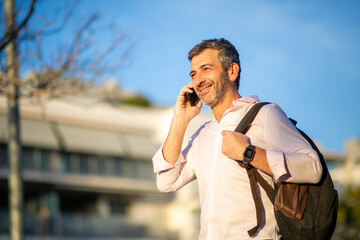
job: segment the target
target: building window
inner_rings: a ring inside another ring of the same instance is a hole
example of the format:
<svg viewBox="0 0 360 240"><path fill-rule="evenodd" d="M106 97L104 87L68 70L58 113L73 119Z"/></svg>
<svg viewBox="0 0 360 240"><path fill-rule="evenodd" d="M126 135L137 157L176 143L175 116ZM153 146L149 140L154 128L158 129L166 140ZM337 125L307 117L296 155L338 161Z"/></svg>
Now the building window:
<svg viewBox="0 0 360 240"><path fill-rule="evenodd" d="M116 171L115 166L116 159L109 157L108 159L107 157L105 161L106 175L111 176L115 176Z"/></svg>
<svg viewBox="0 0 360 240"><path fill-rule="evenodd" d="M44 171L49 171L50 169L50 160L51 152L48 150L42 150L41 153L41 170Z"/></svg>
<svg viewBox="0 0 360 240"><path fill-rule="evenodd" d="M152 168L152 163L148 161L144 161L138 160L139 161L134 161L135 169L136 169L135 173L136 173L135 177L137 178L148 179L153 179L154 177L153 171Z"/></svg>
<svg viewBox="0 0 360 240"><path fill-rule="evenodd" d="M112 215L124 215L122 216L126 215L127 209L129 204L124 202L110 201L110 211Z"/></svg>
<svg viewBox="0 0 360 240"><path fill-rule="evenodd" d="M83 174L88 174L89 172L88 161L88 157L85 155L83 154L79 156L80 169L80 173Z"/></svg>
<svg viewBox="0 0 360 240"><path fill-rule="evenodd" d="M34 169L34 153L33 149L27 148L23 148L22 151L21 155L22 165L23 169L30 169L30 170Z"/></svg>
<svg viewBox="0 0 360 240"><path fill-rule="evenodd" d="M70 171L71 164L70 163L70 155L69 153L61 152L60 155L60 163L59 172L64 173L69 173Z"/></svg>
<svg viewBox="0 0 360 240"><path fill-rule="evenodd" d="M99 158L98 173L100 175L106 175L105 166L105 161L106 159L102 157Z"/></svg>
<svg viewBox="0 0 360 240"><path fill-rule="evenodd" d="M7 158L8 160L7 153L7 145L3 144L0 144L0 168L6 168L8 167L8 163Z"/></svg>
<svg viewBox="0 0 360 240"><path fill-rule="evenodd" d="M41 170L41 150L39 149L33 149L33 169L36 170Z"/></svg>
<svg viewBox="0 0 360 240"><path fill-rule="evenodd" d="M77 154L70 154L70 172L73 173L79 173L80 171L80 162L79 155Z"/></svg>
<svg viewBox="0 0 360 240"><path fill-rule="evenodd" d="M56 151L51 151L50 153L50 157L49 162L50 160L49 167L50 167L49 170L53 172L59 172L61 171L61 167L60 156L59 156L60 154Z"/></svg>
<svg viewBox="0 0 360 240"><path fill-rule="evenodd" d="M21 160L23 169L28 170L35 170L47 172L52 172L72 174L79 174L109 176L152 180L154 177L152 170L152 165L151 161L142 160L110 156L101 156L86 154L70 153L61 151L24 147L22 150ZM8 168L7 145L3 144L0 144L0 168Z"/></svg>
<svg viewBox="0 0 360 240"><path fill-rule="evenodd" d="M135 177L134 176L134 165L132 161L127 159L122 159L120 160L121 170L121 176L131 178Z"/></svg>
<svg viewBox="0 0 360 240"><path fill-rule="evenodd" d="M99 161L98 157L94 156L89 156L88 159L88 173L93 175L97 175L98 174L99 166Z"/></svg>

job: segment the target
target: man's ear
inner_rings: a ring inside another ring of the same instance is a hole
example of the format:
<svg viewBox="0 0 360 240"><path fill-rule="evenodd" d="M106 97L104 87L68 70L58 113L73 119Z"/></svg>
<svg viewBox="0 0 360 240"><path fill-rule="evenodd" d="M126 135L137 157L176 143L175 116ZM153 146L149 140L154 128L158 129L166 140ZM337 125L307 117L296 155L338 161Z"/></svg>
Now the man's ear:
<svg viewBox="0 0 360 240"><path fill-rule="evenodd" d="M239 73L239 69L240 69L239 65L236 63L232 63L229 68L228 71L228 76L231 82L232 81L234 82L236 79Z"/></svg>

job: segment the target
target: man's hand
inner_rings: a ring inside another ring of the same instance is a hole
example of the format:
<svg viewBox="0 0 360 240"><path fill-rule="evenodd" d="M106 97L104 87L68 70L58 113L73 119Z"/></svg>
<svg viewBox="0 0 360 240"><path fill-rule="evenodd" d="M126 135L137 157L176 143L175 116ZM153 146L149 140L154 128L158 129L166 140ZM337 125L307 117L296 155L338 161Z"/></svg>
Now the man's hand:
<svg viewBox="0 0 360 240"><path fill-rule="evenodd" d="M202 105L202 101L201 100L195 105L197 106L191 106L187 99L186 98L186 93L188 92L190 93L194 90L190 89L194 87L192 81L185 86L181 89L176 102L174 110L174 117L184 117L185 122L188 122L194 118L194 117L200 113Z"/></svg>
<svg viewBox="0 0 360 240"><path fill-rule="evenodd" d="M230 131L225 130L223 131L222 132L223 138L222 149L222 153L229 158L234 160L238 160L242 161L243 159L243 153L245 149L249 144L249 140L247 136L241 133Z"/></svg>
<svg viewBox="0 0 360 240"><path fill-rule="evenodd" d="M222 149L222 153L229 158L234 160L243 161L243 153L245 149L250 143L249 139L246 135L236 132L223 130L222 132L223 138ZM256 153L253 159L250 163L252 166L272 176L274 176L272 171L268 163L266 154L266 150L262 149L263 148L256 147Z"/></svg>
<svg viewBox="0 0 360 240"><path fill-rule="evenodd" d="M164 143L162 151L164 157L166 161L173 165L175 164L181 152L181 149L184 137L188 124L195 116L199 114L202 106L202 101L198 101L197 105L192 107L185 97L186 92L192 93L191 89L193 86L191 82L181 89L176 102L174 110L174 114L168 135Z"/></svg>

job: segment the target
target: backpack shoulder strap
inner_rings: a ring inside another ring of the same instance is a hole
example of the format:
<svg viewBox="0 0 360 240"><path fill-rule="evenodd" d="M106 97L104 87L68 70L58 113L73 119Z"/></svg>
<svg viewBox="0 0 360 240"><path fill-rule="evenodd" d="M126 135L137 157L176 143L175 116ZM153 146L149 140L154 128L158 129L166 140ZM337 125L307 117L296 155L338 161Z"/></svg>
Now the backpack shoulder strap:
<svg viewBox="0 0 360 240"><path fill-rule="evenodd" d="M246 168L250 183L251 191L254 200L256 212L257 225L248 231L249 236L255 235L262 222L262 205L260 197L258 193L257 186L256 182L266 183L270 189L271 189L270 185L268 184L266 182L257 171L257 170L250 165L245 165L240 161L238 161L239 165ZM255 119L256 116L259 111L264 105L269 104L268 102L259 102L254 105L246 114L240 122L234 131L239 132L245 134L250 127L251 122Z"/></svg>
<svg viewBox="0 0 360 240"><path fill-rule="evenodd" d="M237 126L234 131L237 132L243 133L244 134L248 131L250 124L255 118L257 114L262 107L267 104L269 104L269 102L258 102L260 103L256 103L246 114Z"/></svg>

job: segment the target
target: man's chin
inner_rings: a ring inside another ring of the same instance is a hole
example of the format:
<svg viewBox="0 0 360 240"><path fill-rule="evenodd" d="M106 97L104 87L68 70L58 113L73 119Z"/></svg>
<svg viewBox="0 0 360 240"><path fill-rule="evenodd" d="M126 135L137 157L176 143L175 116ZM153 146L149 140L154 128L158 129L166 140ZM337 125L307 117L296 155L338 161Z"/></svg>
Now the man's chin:
<svg viewBox="0 0 360 240"><path fill-rule="evenodd" d="M212 108L216 106L217 105L217 101L214 100L216 99L212 99L202 98L201 99L203 103L204 104L211 107Z"/></svg>

